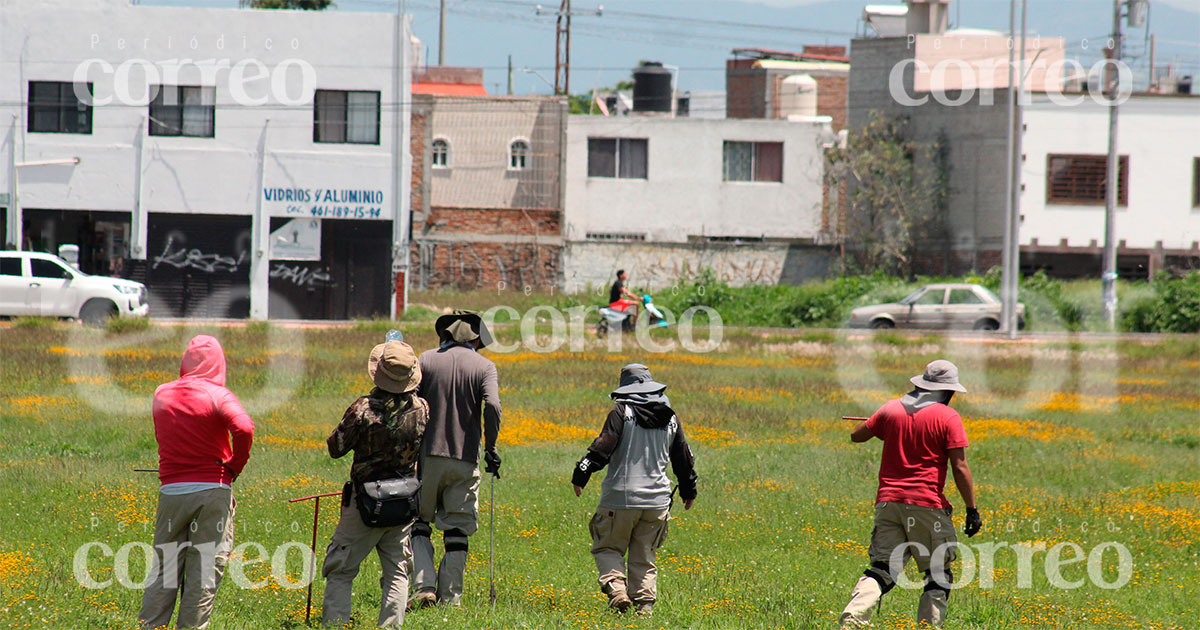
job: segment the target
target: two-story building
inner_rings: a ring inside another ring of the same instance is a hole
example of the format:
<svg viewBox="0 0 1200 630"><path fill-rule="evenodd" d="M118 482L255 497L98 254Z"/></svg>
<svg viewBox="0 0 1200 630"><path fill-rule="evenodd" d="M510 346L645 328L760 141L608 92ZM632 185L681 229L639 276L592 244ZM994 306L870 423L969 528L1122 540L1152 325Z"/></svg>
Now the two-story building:
<svg viewBox="0 0 1200 630"><path fill-rule="evenodd" d="M55 252L70 244L79 247L79 265L84 272L122 275L147 282L155 315L339 318L390 314L393 291L405 270L409 196L395 193L409 186L408 125L410 39L407 18L392 14L250 10L135 6L126 0L9 0L0 5L0 132L2 239L6 247Z"/></svg>
<svg viewBox="0 0 1200 630"><path fill-rule="evenodd" d="M669 285L709 268L721 279L732 284L795 282L824 275L831 258L822 228L822 187L824 147L834 139L828 117L815 117L809 120L701 119L635 112L625 116L569 115L566 134L564 286L569 291L609 285L617 268L630 272L634 286L654 288Z"/></svg>

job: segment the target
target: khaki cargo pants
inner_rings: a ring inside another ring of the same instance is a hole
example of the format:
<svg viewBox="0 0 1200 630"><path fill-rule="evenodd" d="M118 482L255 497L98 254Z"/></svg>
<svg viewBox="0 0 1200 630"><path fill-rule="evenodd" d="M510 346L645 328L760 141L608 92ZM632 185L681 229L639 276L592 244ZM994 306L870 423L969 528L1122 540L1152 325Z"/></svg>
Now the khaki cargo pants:
<svg viewBox="0 0 1200 630"><path fill-rule="evenodd" d="M656 551L665 541L670 516L669 509L616 509L600 506L592 518L589 527L593 542L591 550L598 568L600 589L610 598L623 591L637 604L652 604L656 601L657 585Z"/></svg>
<svg viewBox="0 0 1200 630"><path fill-rule="evenodd" d="M351 492L350 502L342 508L338 525L327 548L322 570L326 583L323 602L322 623L326 627L344 624L350 621L352 585L362 563L372 550L377 551L381 566L381 600L378 625L384 627L398 627L403 624L408 590L407 566L412 556L409 540L411 525L382 528L365 526L358 510L355 498Z"/></svg>
<svg viewBox="0 0 1200 630"><path fill-rule="evenodd" d="M234 503L231 489L218 488L180 495L159 494L154 539L154 558L138 619L143 628L169 627L178 594L177 628L208 628L215 601L216 592L233 546L233 532Z"/></svg>
<svg viewBox="0 0 1200 630"><path fill-rule="evenodd" d="M474 463L456 459L436 456L426 456L421 463L421 488L419 498L419 518L412 531L413 567L413 593L435 592L440 603L458 605L461 601L468 548L468 538L478 530L478 494L481 478L478 466ZM434 551L431 539L432 525L444 532L445 553L436 571L434 565Z"/></svg>
<svg viewBox="0 0 1200 630"><path fill-rule="evenodd" d="M942 624L947 608L950 583L953 579L949 566L955 558L957 540L949 508L940 509L895 502L881 502L875 505L874 527L869 552L871 566L857 582L840 620L842 628L859 628L867 625L880 598L894 586L897 575L902 572L909 559L915 559L918 569L925 574L925 587L918 606L918 623L924 622L936 627Z"/></svg>

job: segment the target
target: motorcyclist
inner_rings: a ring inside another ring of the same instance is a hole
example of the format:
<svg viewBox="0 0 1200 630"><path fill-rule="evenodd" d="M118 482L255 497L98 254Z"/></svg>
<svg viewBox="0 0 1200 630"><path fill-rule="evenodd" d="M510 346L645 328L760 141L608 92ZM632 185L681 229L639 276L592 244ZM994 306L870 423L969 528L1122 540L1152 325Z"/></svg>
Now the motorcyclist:
<svg viewBox="0 0 1200 630"><path fill-rule="evenodd" d="M616 271L616 279L610 289L610 308L617 311L628 312L631 314L631 323L636 324L638 312L638 307L641 303L641 298L624 286L627 279L627 273L622 268Z"/></svg>

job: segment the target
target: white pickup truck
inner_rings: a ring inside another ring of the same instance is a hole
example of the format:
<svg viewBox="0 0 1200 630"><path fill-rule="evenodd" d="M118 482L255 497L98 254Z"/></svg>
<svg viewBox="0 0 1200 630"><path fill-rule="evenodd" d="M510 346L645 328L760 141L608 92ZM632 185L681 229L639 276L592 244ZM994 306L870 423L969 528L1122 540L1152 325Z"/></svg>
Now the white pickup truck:
<svg viewBox="0 0 1200 630"><path fill-rule="evenodd" d="M0 316L38 316L76 318L90 324L99 324L112 317L144 317L148 315L149 307L145 285L138 282L117 278L87 275L73 268L64 260L51 254L25 251L0 251Z"/></svg>

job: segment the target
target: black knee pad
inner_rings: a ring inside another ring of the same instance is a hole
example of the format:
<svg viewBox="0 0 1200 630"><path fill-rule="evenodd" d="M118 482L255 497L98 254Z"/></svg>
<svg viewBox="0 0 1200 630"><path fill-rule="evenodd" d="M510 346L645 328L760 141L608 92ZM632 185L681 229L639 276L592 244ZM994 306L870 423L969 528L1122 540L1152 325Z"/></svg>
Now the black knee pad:
<svg viewBox="0 0 1200 630"><path fill-rule="evenodd" d="M926 583L924 589L925 592L936 591L943 591L948 599L953 581L953 572L949 569L945 569L943 573L935 577L930 570L925 571Z"/></svg>
<svg viewBox="0 0 1200 630"><path fill-rule="evenodd" d="M886 594L895 587L895 582L890 573L888 564L884 562L875 562L864 572L864 576L874 579L879 585L881 590L881 594Z"/></svg>
<svg viewBox="0 0 1200 630"><path fill-rule="evenodd" d="M429 524L420 520L416 520L412 527L411 536L415 538L420 537L429 538L432 533L432 529Z"/></svg>
<svg viewBox="0 0 1200 630"><path fill-rule="evenodd" d="M445 552L459 551L468 552L468 537L466 533L459 529L449 529L444 532Z"/></svg>

